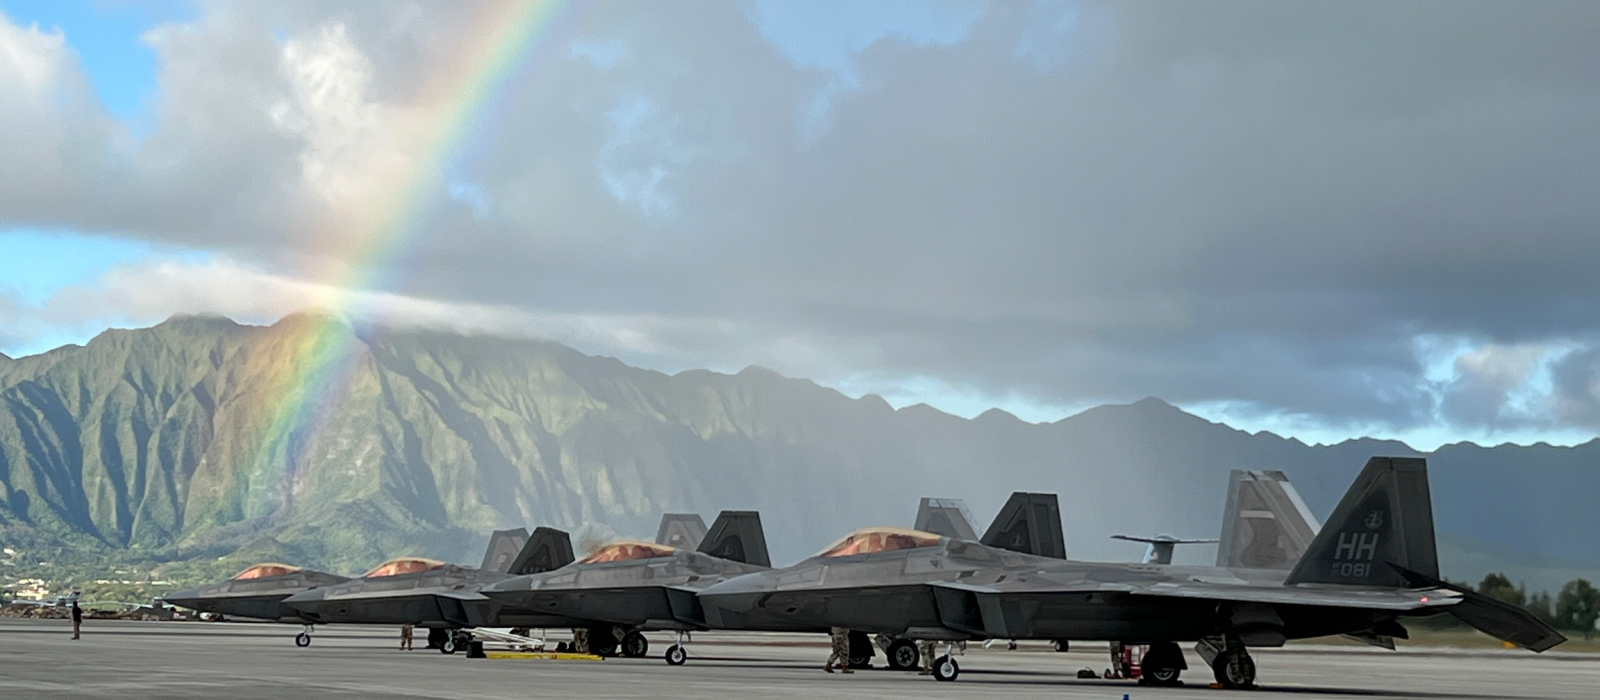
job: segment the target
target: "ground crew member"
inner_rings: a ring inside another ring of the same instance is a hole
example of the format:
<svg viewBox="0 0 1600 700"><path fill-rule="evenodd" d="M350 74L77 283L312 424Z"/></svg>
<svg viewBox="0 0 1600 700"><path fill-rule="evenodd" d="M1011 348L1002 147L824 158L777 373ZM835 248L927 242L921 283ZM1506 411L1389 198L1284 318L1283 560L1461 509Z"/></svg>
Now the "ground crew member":
<svg viewBox="0 0 1600 700"><path fill-rule="evenodd" d="M79 605L77 600L73 599L71 604L70 613L73 630L73 634L72 639L76 640L80 639L80 634L83 615L83 611Z"/></svg>
<svg viewBox="0 0 1600 700"><path fill-rule="evenodd" d="M572 653L587 654L589 653L588 639L588 630L584 628L574 628L573 633Z"/></svg>
<svg viewBox="0 0 1600 700"><path fill-rule="evenodd" d="M922 640L918 642L921 658L921 668L918 675L931 675L934 661L934 642L930 640Z"/></svg>
<svg viewBox="0 0 1600 700"><path fill-rule="evenodd" d="M832 652L823 669L832 674L836 665L842 673L854 673L849 664L849 630L841 627L832 627L830 633Z"/></svg>
<svg viewBox="0 0 1600 700"><path fill-rule="evenodd" d="M407 651L412 650L414 625L409 624L401 625L400 646L400 650Z"/></svg>

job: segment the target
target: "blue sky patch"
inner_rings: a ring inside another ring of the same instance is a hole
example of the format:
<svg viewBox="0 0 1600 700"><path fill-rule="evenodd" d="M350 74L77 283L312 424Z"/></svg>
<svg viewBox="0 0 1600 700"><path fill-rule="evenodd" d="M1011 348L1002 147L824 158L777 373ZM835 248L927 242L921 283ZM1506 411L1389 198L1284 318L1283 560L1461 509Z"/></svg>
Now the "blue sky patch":
<svg viewBox="0 0 1600 700"><path fill-rule="evenodd" d="M158 90L156 52L139 38L147 31L159 25L191 20L196 12L189 2L166 0L139 4L110 0L0 0L0 9L14 24L25 27L36 24L42 32L62 32L68 45L75 51L94 92L112 116L130 125L136 134L146 133L152 125L146 123L147 108Z"/></svg>

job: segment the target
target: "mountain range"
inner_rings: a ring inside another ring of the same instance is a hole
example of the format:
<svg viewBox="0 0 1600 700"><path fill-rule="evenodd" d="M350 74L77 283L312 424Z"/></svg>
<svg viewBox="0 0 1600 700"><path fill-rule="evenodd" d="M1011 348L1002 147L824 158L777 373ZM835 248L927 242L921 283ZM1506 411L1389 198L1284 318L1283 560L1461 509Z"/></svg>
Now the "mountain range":
<svg viewBox="0 0 1600 700"><path fill-rule="evenodd" d="M852 397L755 366L732 375L696 370L667 375L544 341L335 324L351 352L348 375L295 430L272 430L285 402L306 394L293 380L308 336L328 330L328 318L299 314L263 328L207 316L178 316L151 328L105 331L86 344L16 359L0 357L0 544L169 561L239 555L290 557L348 574L391 556L414 553L475 564L488 530L549 524L593 537L651 534L662 511L761 510L775 562L795 561L859 525L910 524L920 496L966 498L980 529L1013 489L1059 493L1070 554L1082 559L1128 559L1138 548L1107 539L1115 533L1214 536L1218 528L1229 469L1283 469L1315 513L1326 515L1369 456L1420 454L1400 442L1362 439L1321 446L1210 422L1156 399L1093 408L1052 423L1032 424L995 409L969 420L920 405L896 409L877 396ZM1600 569L1594 502L1600 491L1600 440L1572 447L1453 444L1428 453L1444 572L1463 580L1501 569L1539 589ZM1206 562L1212 552L1200 547L1180 554L1180 561Z"/></svg>

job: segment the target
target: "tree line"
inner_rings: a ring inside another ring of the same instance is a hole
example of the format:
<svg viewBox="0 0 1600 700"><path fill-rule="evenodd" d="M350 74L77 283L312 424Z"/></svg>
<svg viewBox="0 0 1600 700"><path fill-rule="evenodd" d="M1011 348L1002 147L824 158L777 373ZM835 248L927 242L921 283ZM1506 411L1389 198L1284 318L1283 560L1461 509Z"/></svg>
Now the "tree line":
<svg viewBox="0 0 1600 700"><path fill-rule="evenodd" d="M1580 578L1565 583L1554 598L1546 591L1539 591L1529 595L1524 586L1514 585L1504 574L1492 573L1485 576L1475 589L1480 593L1495 599L1522 607L1558 630L1583 634L1585 639L1592 639L1596 631L1596 620L1600 618L1600 591L1586 579Z"/></svg>

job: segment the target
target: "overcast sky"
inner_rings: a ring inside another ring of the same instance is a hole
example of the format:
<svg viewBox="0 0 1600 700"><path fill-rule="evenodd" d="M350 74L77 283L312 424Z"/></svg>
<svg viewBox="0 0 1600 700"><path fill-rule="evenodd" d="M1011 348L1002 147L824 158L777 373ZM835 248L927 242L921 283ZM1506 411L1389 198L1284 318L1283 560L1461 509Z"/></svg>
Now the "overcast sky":
<svg viewBox="0 0 1600 700"><path fill-rule="evenodd" d="M324 303L386 321L545 337L663 371L761 365L845 390L972 415L996 405L1033 421L1053 420L1092 404L1157 396L1214 419L1324 442L1365 434L1404 438L1423 448L1450 441L1587 441L1600 423L1600 2L1150 3L819 2L561 3L502 83L467 103L442 103L439 83L485 36L481 8L457 2L0 2L0 351L16 356L91 337L106 326L149 325L177 312L215 312L253 323ZM468 125L406 207L417 215L392 231L361 225L385 176L430 161L431 134L454 113ZM330 289L362 279L352 302Z"/></svg>

